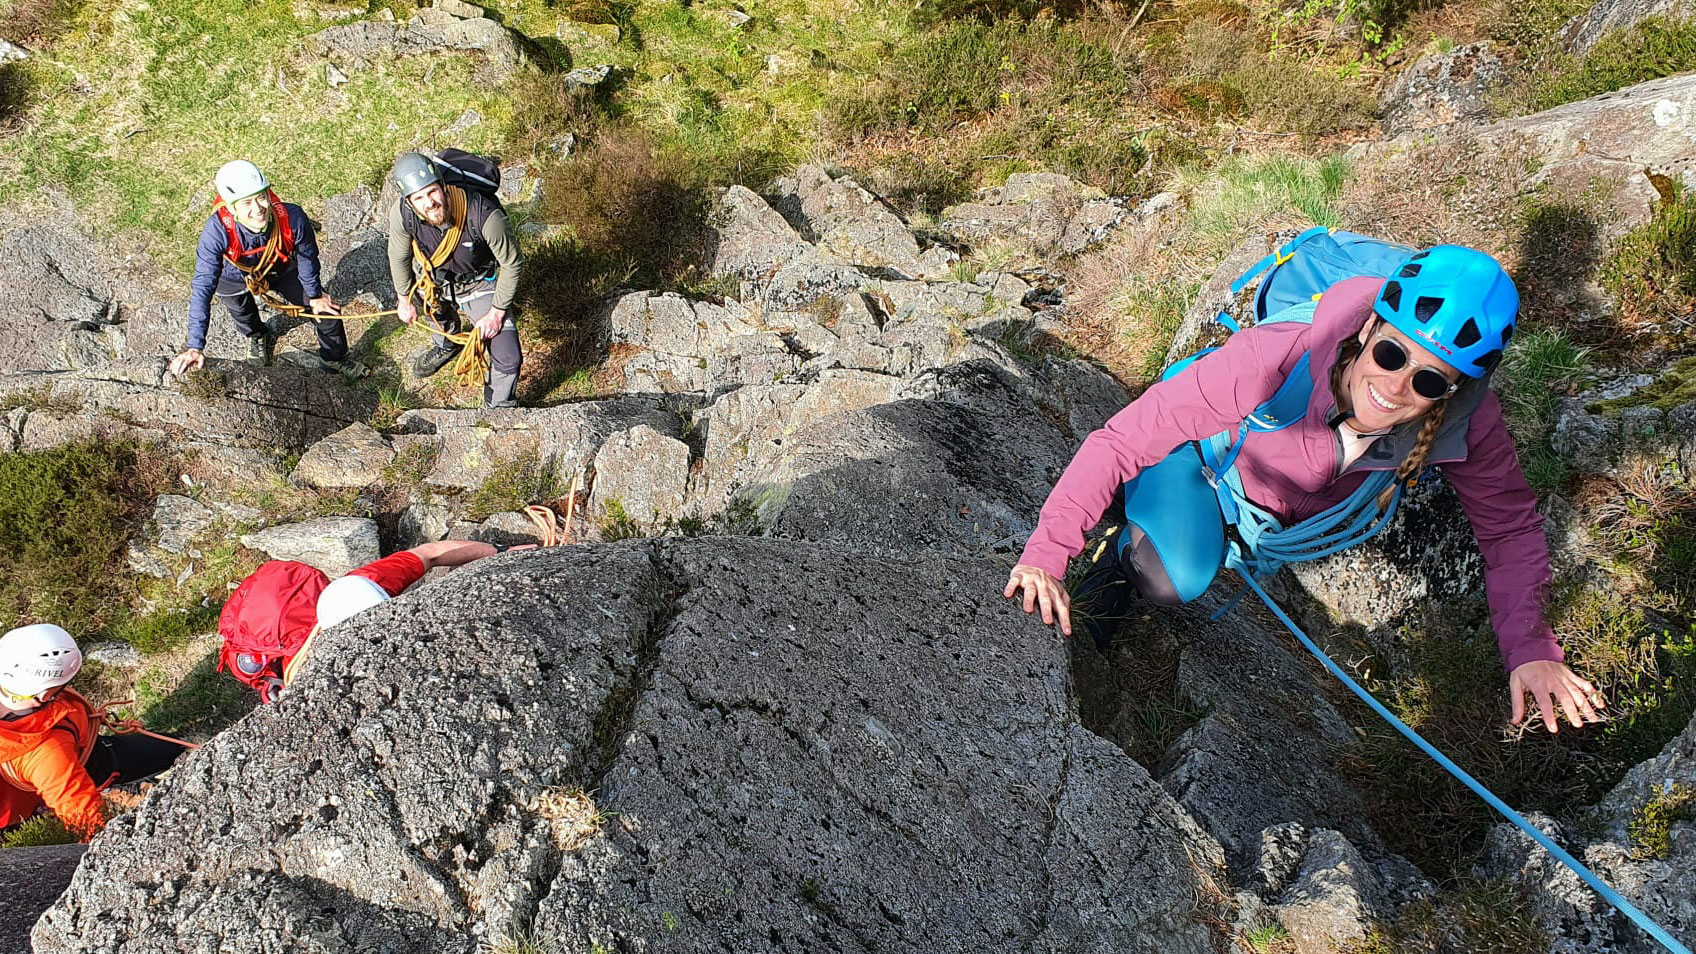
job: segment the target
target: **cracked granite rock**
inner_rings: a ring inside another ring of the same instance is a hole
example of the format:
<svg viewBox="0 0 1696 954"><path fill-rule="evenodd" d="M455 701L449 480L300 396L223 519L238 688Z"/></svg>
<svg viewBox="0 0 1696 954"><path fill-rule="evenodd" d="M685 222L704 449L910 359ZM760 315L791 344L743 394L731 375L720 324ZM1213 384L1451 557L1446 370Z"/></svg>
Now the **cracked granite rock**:
<svg viewBox="0 0 1696 954"><path fill-rule="evenodd" d="M1219 848L1133 760L1078 725L1070 700L1067 653L996 594L1004 570L990 563L931 554L877 558L818 546L738 537L519 552L479 562L329 630L292 691L187 758L137 810L114 821L33 935L36 952L467 952L503 936L549 936L571 950L723 951L988 951L1209 952L1213 939L1191 914L1197 894L1224 862Z"/></svg>

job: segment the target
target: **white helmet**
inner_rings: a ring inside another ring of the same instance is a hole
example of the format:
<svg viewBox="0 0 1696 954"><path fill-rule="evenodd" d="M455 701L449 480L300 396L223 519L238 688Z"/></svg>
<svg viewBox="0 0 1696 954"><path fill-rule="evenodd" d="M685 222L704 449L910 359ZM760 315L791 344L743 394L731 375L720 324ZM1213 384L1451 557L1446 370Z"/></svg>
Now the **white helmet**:
<svg viewBox="0 0 1696 954"><path fill-rule="evenodd" d="M15 697L31 698L70 682L82 666L82 655L71 635L58 625L43 623L13 629L0 638L0 689Z"/></svg>
<svg viewBox="0 0 1696 954"><path fill-rule="evenodd" d="M219 195L227 204L268 190L271 185L259 168L250 161L239 159L224 164L215 174L214 183Z"/></svg>
<svg viewBox="0 0 1696 954"><path fill-rule="evenodd" d="M388 600L391 596L377 583L363 576L352 575L335 579L320 593L316 607L318 626L322 629L327 629L365 610Z"/></svg>

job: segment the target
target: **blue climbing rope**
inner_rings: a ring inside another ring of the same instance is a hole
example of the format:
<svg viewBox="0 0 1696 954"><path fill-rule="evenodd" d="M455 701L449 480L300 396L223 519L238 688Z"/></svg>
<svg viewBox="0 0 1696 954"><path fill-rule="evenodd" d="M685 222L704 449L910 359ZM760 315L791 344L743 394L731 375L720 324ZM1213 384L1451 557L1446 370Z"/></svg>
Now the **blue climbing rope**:
<svg viewBox="0 0 1696 954"><path fill-rule="evenodd" d="M1628 917L1669 951L1675 954L1692 954L1690 949L1672 937L1669 933L1614 890L1588 868L1527 821L1499 798L1398 718L1355 681L1306 635L1263 589L1253 572L1240 564L1233 566L1249 587L1310 653L1358 697L1403 735L1436 761L1442 767L1589 885L1606 901Z"/></svg>

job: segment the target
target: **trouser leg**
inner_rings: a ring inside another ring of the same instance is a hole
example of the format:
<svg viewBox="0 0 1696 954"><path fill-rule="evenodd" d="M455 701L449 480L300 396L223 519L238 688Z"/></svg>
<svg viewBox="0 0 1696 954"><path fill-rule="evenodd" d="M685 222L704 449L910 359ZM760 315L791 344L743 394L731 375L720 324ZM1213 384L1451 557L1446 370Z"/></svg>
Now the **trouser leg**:
<svg viewBox="0 0 1696 954"><path fill-rule="evenodd" d="M516 406L516 387L522 363L522 352L512 310L504 318L500 332L488 342L490 370L485 386L484 404L490 407L505 407ZM474 329L477 322L488 314L493 304L493 283L483 283L490 286L456 299L459 309L466 319L466 327Z"/></svg>
<svg viewBox="0 0 1696 954"><path fill-rule="evenodd" d="M84 766L96 785L120 784L143 780L165 771L188 749L181 744L141 735L100 736Z"/></svg>
<svg viewBox="0 0 1696 954"><path fill-rule="evenodd" d="M238 331L246 338L261 338L270 333L260 316L258 306L253 296L244 285L229 284L221 282L215 291L229 313Z"/></svg>
<svg viewBox="0 0 1696 954"><path fill-rule="evenodd" d="M485 405L491 407L516 406L516 389L523 358L519 338L514 321L509 313L503 323L500 333L489 341L491 365L489 379L485 387Z"/></svg>
<svg viewBox="0 0 1696 954"><path fill-rule="evenodd" d="M326 361L342 361L348 356L348 346L345 329L341 319L333 316L316 316L308 311L307 315L313 323L318 345L319 357ZM307 307L307 300L297 272L290 271L276 277L271 283L271 289L289 303L302 307Z"/></svg>

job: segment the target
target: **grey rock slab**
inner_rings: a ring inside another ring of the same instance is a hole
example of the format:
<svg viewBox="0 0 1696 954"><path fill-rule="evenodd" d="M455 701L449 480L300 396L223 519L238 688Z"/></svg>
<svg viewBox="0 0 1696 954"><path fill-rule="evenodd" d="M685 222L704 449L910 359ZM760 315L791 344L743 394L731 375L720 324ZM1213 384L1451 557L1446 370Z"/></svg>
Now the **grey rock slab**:
<svg viewBox="0 0 1696 954"><path fill-rule="evenodd" d="M1587 11L1567 23L1561 30L1561 38L1569 51L1581 55L1585 54L1599 41L1611 32L1625 30L1650 17L1663 17L1676 21L1685 21L1696 15L1696 3L1691 0L1598 0Z"/></svg>
<svg viewBox="0 0 1696 954"><path fill-rule="evenodd" d="M440 10L460 19L474 19L484 17L485 13L482 7L459 0L431 0L432 8Z"/></svg>
<svg viewBox="0 0 1696 954"><path fill-rule="evenodd" d="M715 275L728 275L750 278L799 256L813 251L813 247L783 217L755 192L743 186L733 184L720 195L714 221L715 240L713 249L712 270Z"/></svg>
<svg viewBox="0 0 1696 954"><path fill-rule="evenodd" d="M776 541L708 540L557 548L485 559L326 631L291 691L186 758L135 811L114 821L33 935L37 954L177 952L185 938L206 952L466 952L519 931L579 948L748 951L849 950L1211 952L1212 938L1189 914L1220 853L1140 767L1075 723L1064 648L997 596L1004 567L944 556L874 557ZM577 788L591 792L589 810L575 818L542 806ZM820 584L828 579L854 580L852 595Z"/></svg>
<svg viewBox="0 0 1696 954"><path fill-rule="evenodd" d="M1399 74L1384 94L1379 109L1385 131L1391 135L1486 118L1489 113L1489 96L1504 83L1505 75L1501 59L1493 53L1487 41L1457 47L1445 53L1427 55Z"/></svg>
<svg viewBox="0 0 1696 954"><path fill-rule="evenodd" d="M293 472L292 479L310 486L323 489L362 489L380 480L386 467L394 460L396 453L386 438L366 423L356 422L314 444L302 455Z"/></svg>
<svg viewBox="0 0 1696 954"><path fill-rule="evenodd" d="M624 746L601 782L597 803L620 818L564 860L538 912L537 932L584 947L652 944L677 951L935 950L1207 951L1207 933L1180 914L1182 885L1194 889L1186 845L1204 868L1215 855L1132 763L1073 724L1065 697L1066 669L1058 644L1032 639L1023 622L982 602L1004 572L995 566L956 559L871 559L840 551L738 539L664 548L684 589L658 648L651 686L634 708ZM825 576L856 580L856 599L842 600L819 587ZM921 601L930 608L923 622L879 609Z"/></svg>
<svg viewBox="0 0 1696 954"><path fill-rule="evenodd" d="M642 424L612 435L594 457L594 480L589 501L589 520L593 522L608 518L614 503L623 515L643 529L655 529L684 515L684 503L691 462L690 448L681 441Z"/></svg>
<svg viewBox="0 0 1696 954"><path fill-rule="evenodd" d="M890 269L907 278L929 277L927 265L920 258L921 250L911 230L897 214L850 177L832 178L820 166L803 166L796 174L796 187L800 213L805 219L819 249L843 261L875 269Z"/></svg>
<svg viewBox="0 0 1696 954"><path fill-rule="evenodd" d="M676 434L681 426L676 415L659 395L633 395L604 400L545 408L465 410L424 409L405 412L397 423L397 448L402 440L426 442L436 449L436 461L425 482L438 490L461 491L477 489L498 467L529 458L552 468L564 483L585 470L602 444L611 435L643 422L661 433Z"/></svg>
<svg viewBox="0 0 1696 954"><path fill-rule="evenodd" d="M375 521L361 517L321 517L299 522L275 526L240 538L241 545L267 553L272 559L298 561L314 566L333 579L381 557L378 527Z"/></svg>
<svg viewBox="0 0 1696 954"><path fill-rule="evenodd" d="M523 513L512 511L504 511L492 515L480 524L470 538L502 546L509 546L541 542L540 529Z"/></svg>
<svg viewBox="0 0 1696 954"><path fill-rule="evenodd" d="M979 243L995 241L1016 243L1040 257L1078 254L1104 241L1129 215L1123 204L1106 196L1100 190L1055 173L1018 173L1009 177L1005 186L982 191L975 201L945 209L939 227L967 240Z"/></svg>
<svg viewBox="0 0 1696 954"><path fill-rule="evenodd" d="M1655 757L1638 765L1588 813L1587 827L1596 833L1587 843L1579 842L1549 818L1529 816L1534 825L1573 853L1614 889L1685 945L1696 944L1696 850L1696 823L1685 820L1670 823L1667 853L1661 857L1637 852L1629 827L1658 795L1679 787L1689 792L1696 777L1696 718ZM1526 888L1543 923L1558 937L1552 950L1561 954L1599 954L1606 951L1646 954L1664 949L1517 829L1503 823L1492 830L1481 873L1513 879Z"/></svg>
<svg viewBox="0 0 1696 954"><path fill-rule="evenodd" d="M0 919L0 954L31 954L30 931L37 918L56 901L69 883L88 846L81 844L27 847L0 851L0 897L6 898L6 912Z"/></svg>
<svg viewBox="0 0 1696 954"><path fill-rule="evenodd" d="M603 721L635 685L639 655L650 641L665 589L647 550L570 548L489 558L432 582L321 634L314 654L289 692L183 760L137 810L114 821L93 849L88 867L35 933L36 951L178 952L181 938L209 952L473 952L483 938L514 934L548 878L540 868L528 878L492 859L514 857L553 865L555 850L543 852L535 834L547 825L524 807L545 788L594 784ZM491 886L478 875L489 864L511 877Z"/></svg>
<svg viewBox="0 0 1696 954"><path fill-rule="evenodd" d="M1350 942L1363 941L1373 924L1383 920L1393 913L1375 871L1348 840L1338 832L1322 829L1309 833L1299 869L1292 884L1272 908L1300 951L1322 951L1339 949Z"/></svg>
<svg viewBox="0 0 1696 954"><path fill-rule="evenodd" d="M29 57L28 51L21 47L8 41L0 40L0 63L4 63L24 60Z"/></svg>
<svg viewBox="0 0 1696 954"><path fill-rule="evenodd" d="M505 81L525 60L523 50L513 35L502 25L485 17L462 19L444 10L428 8L419 11L406 25L387 22L363 21L331 27L307 38L307 49L320 54L359 60L453 52L477 52L487 60L486 77L493 82Z"/></svg>
<svg viewBox="0 0 1696 954"><path fill-rule="evenodd" d="M1682 180L1687 185L1696 185L1696 74L1683 74L1640 84L1534 114L1499 121L1455 134L1473 137L1486 147L1505 148L1511 145L1528 147L1550 165L1590 155L1599 155ZM1367 154L1417 147L1417 137L1425 133L1408 133L1364 149Z"/></svg>
<svg viewBox="0 0 1696 954"><path fill-rule="evenodd" d="M184 554L196 538L213 526L219 516L212 508L193 498L174 494L165 494L157 498L148 529L153 533L152 544L162 550L175 554Z"/></svg>
<svg viewBox="0 0 1696 954"><path fill-rule="evenodd" d="M408 548L443 539L447 535L451 511L445 506L427 501L415 501L404 509L397 521L397 543L400 548Z"/></svg>
<svg viewBox="0 0 1696 954"><path fill-rule="evenodd" d="M126 669L138 669L145 665L146 661L139 651L129 644L121 641L104 641L86 647L84 654L85 660L97 663L103 666Z"/></svg>

